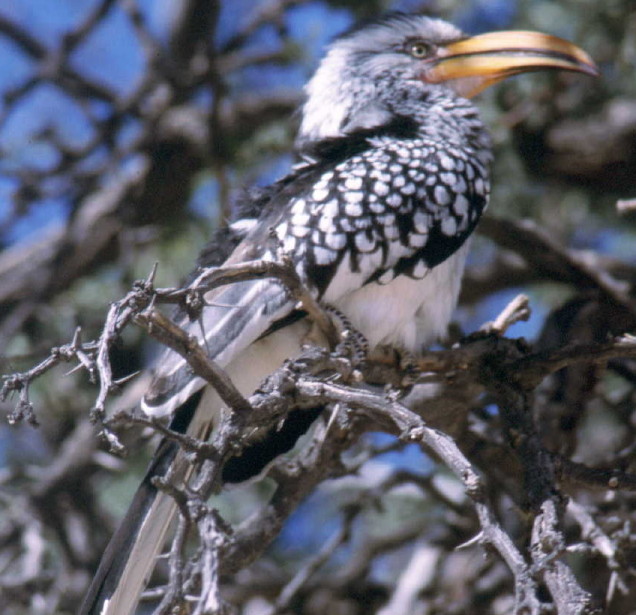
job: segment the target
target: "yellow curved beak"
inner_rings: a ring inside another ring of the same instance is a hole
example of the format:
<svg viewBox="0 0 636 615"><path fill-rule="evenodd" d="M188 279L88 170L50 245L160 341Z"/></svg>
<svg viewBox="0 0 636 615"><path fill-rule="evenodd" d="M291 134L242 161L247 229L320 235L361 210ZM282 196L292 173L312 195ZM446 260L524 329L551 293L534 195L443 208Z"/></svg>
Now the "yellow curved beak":
<svg viewBox="0 0 636 615"><path fill-rule="evenodd" d="M484 34L464 39L441 48L435 58L424 69L422 77L425 81L432 83L447 82L462 95L468 97L474 96L487 87L507 77L526 72L550 69L574 71L593 76L599 76L598 68L588 54L575 45L563 39L550 35L528 31L503 31Z"/></svg>

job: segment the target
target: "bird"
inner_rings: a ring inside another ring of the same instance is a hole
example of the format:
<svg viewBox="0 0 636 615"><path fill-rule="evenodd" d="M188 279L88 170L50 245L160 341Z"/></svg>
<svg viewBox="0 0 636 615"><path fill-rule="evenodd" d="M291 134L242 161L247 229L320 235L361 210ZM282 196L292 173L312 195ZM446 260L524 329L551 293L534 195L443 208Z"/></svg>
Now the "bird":
<svg viewBox="0 0 636 615"><path fill-rule="evenodd" d="M471 98L486 88L512 75L546 69L568 70L596 77L598 70L591 58L577 46L554 36L528 31L502 31L470 36L444 20L420 14L391 13L353 28L333 40L312 78L307 82L295 147L298 162L284 178L248 197L242 216L216 235L191 278L195 280L210 267L257 260L276 261L282 249L313 298L343 315L366 340L370 349L387 346L414 354L444 336L456 305L471 237L487 205L490 191L491 139ZM175 322L199 341L209 357L224 368L239 390L247 396L284 361L299 354L312 325L283 282L270 278L242 281L209 291L199 322L192 322L184 311L175 315ZM183 480L192 469L174 441L162 441L122 523L107 548L80 610L80 615L132 615L178 510L173 499L154 485L153 478L170 474ZM225 408L217 393L201 378L193 374L184 358L168 349L157 359L153 381L140 405L144 413L155 418L166 417L172 430L203 438L219 423ZM251 472L240 465L240 457L227 463L223 478L241 480Z"/></svg>

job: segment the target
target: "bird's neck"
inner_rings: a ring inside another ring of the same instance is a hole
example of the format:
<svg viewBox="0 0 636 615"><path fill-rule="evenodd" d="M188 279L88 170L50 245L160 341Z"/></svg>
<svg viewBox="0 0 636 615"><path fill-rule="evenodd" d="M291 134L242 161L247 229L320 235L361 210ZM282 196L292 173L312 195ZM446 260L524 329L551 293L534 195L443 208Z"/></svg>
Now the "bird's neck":
<svg viewBox="0 0 636 615"><path fill-rule="evenodd" d="M380 91L376 88L371 92L361 94L353 83L328 102L323 99L323 93L329 91L323 81L311 82L307 90L309 97L303 108L303 116L297 144L300 152L314 149L314 144L334 140L358 139L361 135L370 136L376 132L383 133L389 127L394 126L399 118L407 118L414 127L413 138L423 137L467 150L485 166L491 162L491 142L490 137L473 103L447 89L427 89L412 81L385 82L386 91Z"/></svg>

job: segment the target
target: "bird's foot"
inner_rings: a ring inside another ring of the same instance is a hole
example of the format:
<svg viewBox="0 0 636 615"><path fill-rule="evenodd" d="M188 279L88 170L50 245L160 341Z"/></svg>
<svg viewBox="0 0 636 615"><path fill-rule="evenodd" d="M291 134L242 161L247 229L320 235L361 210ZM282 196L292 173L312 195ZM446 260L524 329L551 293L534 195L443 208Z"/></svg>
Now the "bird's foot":
<svg viewBox="0 0 636 615"><path fill-rule="evenodd" d="M418 360L415 354L409 351L405 350L397 350L397 354L399 361L399 366L401 370L410 372L418 369Z"/></svg>
<svg viewBox="0 0 636 615"><path fill-rule="evenodd" d="M340 342L335 349L335 354L349 358L354 366L361 364L367 358L369 347L367 339L355 328L347 317L337 309L330 306L325 306L324 308L331 318L338 332L340 338Z"/></svg>
<svg viewBox="0 0 636 615"><path fill-rule="evenodd" d="M395 385L402 389L412 386L421 376L422 368L418 356L411 352L403 349L399 349L393 346L383 345L374 348L369 358L371 363L376 364L383 365L399 373L399 386L397 381Z"/></svg>
<svg viewBox="0 0 636 615"><path fill-rule="evenodd" d="M417 356L411 352L406 350L401 349L396 351L399 362L399 367L403 374L403 386L408 386L414 384L421 374L421 370L419 364Z"/></svg>

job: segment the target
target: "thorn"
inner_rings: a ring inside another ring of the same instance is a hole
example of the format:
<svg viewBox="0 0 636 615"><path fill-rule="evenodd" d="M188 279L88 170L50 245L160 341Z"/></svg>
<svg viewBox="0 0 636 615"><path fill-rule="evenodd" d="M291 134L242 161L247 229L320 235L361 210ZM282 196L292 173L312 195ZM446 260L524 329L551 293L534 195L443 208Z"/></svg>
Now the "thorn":
<svg viewBox="0 0 636 615"><path fill-rule="evenodd" d="M134 372L115 381L113 383L114 386L120 387L127 383L133 379L141 373L141 370L138 370Z"/></svg>
<svg viewBox="0 0 636 615"><path fill-rule="evenodd" d="M89 374L90 381L94 383L95 377L95 365L94 361L87 356L84 352L78 349L76 352L76 355L81 364L87 371Z"/></svg>
<svg viewBox="0 0 636 615"><path fill-rule="evenodd" d="M325 438L330 431L341 408L341 404L337 402L334 406L328 421L325 431Z"/></svg>
<svg viewBox="0 0 636 615"><path fill-rule="evenodd" d="M67 377L79 371L83 368L86 367L81 363L79 363L79 364L69 370L63 374L63 377Z"/></svg>
<svg viewBox="0 0 636 615"><path fill-rule="evenodd" d="M618 583L618 575L616 571L612 571L609 581L606 596L606 604L610 604L612 602L615 595Z"/></svg>
<svg viewBox="0 0 636 615"><path fill-rule="evenodd" d="M209 356L211 353L206 334L202 316L200 316L197 320L199 327L201 335L202 342L205 349L207 355Z"/></svg>
<svg viewBox="0 0 636 615"><path fill-rule="evenodd" d="M152 311L155 307L155 306L157 299L157 294L153 293L147 306L144 311Z"/></svg>
<svg viewBox="0 0 636 615"><path fill-rule="evenodd" d="M79 325L75 330L72 341L71 342L71 347L75 350L76 350L80 347L81 343L81 328Z"/></svg>
<svg viewBox="0 0 636 615"><path fill-rule="evenodd" d="M481 531L472 538L465 542L457 546L454 550L457 551L461 549L465 549L473 546L480 543L483 539L483 533Z"/></svg>
<svg viewBox="0 0 636 615"><path fill-rule="evenodd" d="M154 283L158 269L159 263L158 261L155 261L147 278L145 282L147 286L151 289L154 287Z"/></svg>

